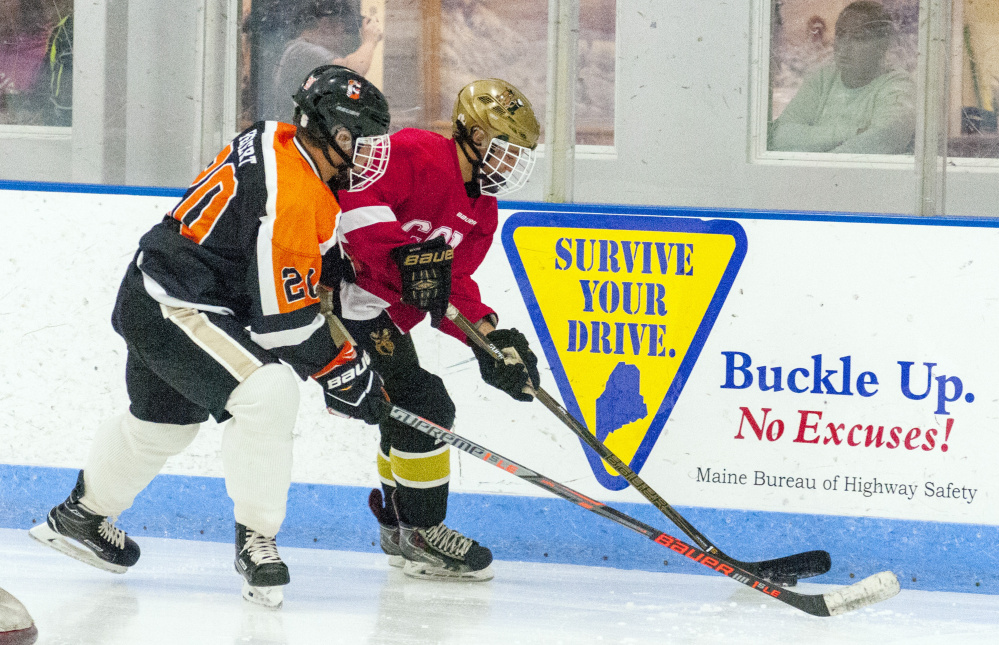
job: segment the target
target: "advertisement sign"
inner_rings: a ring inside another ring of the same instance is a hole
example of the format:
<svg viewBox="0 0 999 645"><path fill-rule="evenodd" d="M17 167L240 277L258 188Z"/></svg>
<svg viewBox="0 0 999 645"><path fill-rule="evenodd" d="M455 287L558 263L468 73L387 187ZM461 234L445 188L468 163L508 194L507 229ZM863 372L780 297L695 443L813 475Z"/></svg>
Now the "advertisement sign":
<svg viewBox="0 0 999 645"><path fill-rule="evenodd" d="M662 215L521 212L509 216L502 240L565 407L619 456L676 504L999 524L991 476L999 449L995 278L999 275L999 222L974 220L779 214L669 209ZM607 489L619 490L627 484L586 449L596 480Z"/></svg>

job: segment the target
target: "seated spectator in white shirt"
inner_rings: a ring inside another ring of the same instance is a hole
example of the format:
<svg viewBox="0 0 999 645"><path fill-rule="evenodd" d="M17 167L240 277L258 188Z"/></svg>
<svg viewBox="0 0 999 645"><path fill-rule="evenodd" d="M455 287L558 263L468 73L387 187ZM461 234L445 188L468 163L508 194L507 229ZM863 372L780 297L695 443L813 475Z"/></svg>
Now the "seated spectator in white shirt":
<svg viewBox="0 0 999 645"><path fill-rule="evenodd" d="M887 69L886 56L894 31L892 18L879 2L861 0L848 5L840 14L835 25L834 62L808 75L795 96L769 128L768 150L787 151L885 154L902 154L908 152L914 136L915 112L914 102L915 88L913 81L905 72Z"/></svg>

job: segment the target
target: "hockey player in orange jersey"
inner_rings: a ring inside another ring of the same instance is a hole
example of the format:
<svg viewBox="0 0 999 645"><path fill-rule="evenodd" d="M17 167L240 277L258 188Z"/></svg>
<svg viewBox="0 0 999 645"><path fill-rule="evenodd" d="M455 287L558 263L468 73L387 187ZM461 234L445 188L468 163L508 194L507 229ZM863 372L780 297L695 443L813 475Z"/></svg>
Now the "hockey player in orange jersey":
<svg viewBox="0 0 999 645"><path fill-rule="evenodd" d="M357 73L335 65L314 69L295 95L295 125L260 121L237 136L195 180L176 207L144 236L119 290L111 323L127 344L126 383L131 407L98 428L89 456L68 499L51 510L46 521L30 532L35 538L67 554L104 569L123 573L139 559L139 546L113 523L162 468L167 458L184 450L210 415L226 425L221 446L226 488L234 504L236 553L235 568L245 579L243 597L267 606L280 606L290 575L276 548L275 537L284 519L292 465L292 433L299 401L299 379L313 378L322 385L329 411L375 424L383 419L386 408L382 382L365 350L354 347L339 326L322 315L317 290L324 253L333 247L340 209L333 190L365 187L385 171L389 111L383 93Z"/></svg>

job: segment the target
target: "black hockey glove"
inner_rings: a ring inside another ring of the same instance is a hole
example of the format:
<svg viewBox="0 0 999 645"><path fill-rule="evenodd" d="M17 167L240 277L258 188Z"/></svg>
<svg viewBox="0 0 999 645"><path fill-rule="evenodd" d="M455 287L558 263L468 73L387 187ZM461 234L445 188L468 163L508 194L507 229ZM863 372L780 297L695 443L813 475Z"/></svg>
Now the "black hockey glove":
<svg viewBox="0 0 999 645"><path fill-rule="evenodd" d="M454 252L442 237L436 237L425 242L398 247L392 250L391 254L400 271L402 286L402 302L430 313L432 326L438 328L443 318L449 302L451 286L451 268Z"/></svg>
<svg viewBox="0 0 999 645"><path fill-rule="evenodd" d="M516 400L525 401L533 401L533 393L523 391L530 384L532 390L540 385L540 377L537 367L537 358L531 350L525 337L515 328L494 330L486 335L487 339L507 356L504 361L498 361L487 351L475 345L472 348L479 362L480 372L485 382L507 393Z"/></svg>
<svg viewBox="0 0 999 645"><path fill-rule="evenodd" d="M349 341L344 344L336 358L328 368L314 378L323 387L326 404L329 412L335 415L362 420L369 424L377 424L387 418L390 407L381 376L371 367L371 358L363 348L359 352Z"/></svg>

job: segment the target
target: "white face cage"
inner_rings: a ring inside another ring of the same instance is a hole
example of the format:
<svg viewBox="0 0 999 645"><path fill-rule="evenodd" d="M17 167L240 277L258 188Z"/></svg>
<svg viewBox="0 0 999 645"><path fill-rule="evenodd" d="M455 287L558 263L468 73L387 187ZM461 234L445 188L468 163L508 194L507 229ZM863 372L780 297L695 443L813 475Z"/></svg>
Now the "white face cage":
<svg viewBox="0 0 999 645"><path fill-rule="evenodd" d="M534 150L495 138L491 142L490 147L484 158L480 178L480 191L484 194L495 196L505 195L520 189L525 185L531 174L535 161Z"/></svg>
<svg viewBox="0 0 999 645"><path fill-rule="evenodd" d="M351 181L349 192L354 192L362 190L371 185L381 177L386 171L391 147L388 134L376 136L366 137L359 137L356 142L353 158L354 165L351 171Z"/></svg>

